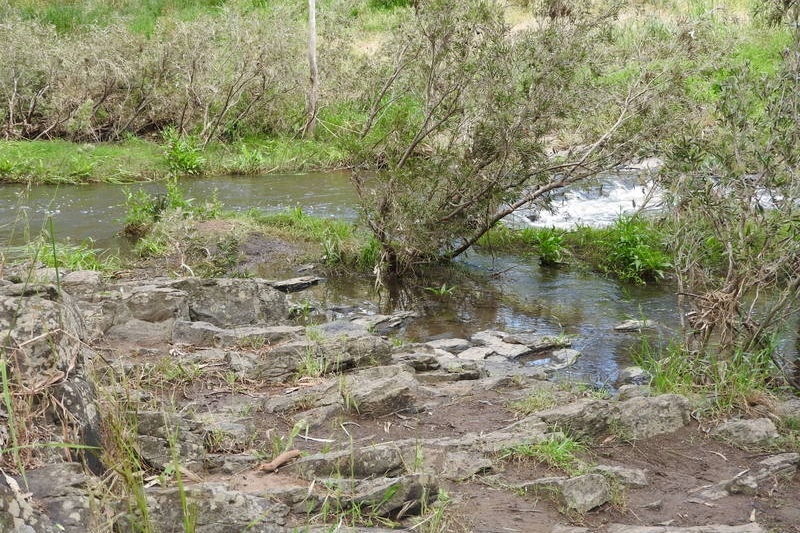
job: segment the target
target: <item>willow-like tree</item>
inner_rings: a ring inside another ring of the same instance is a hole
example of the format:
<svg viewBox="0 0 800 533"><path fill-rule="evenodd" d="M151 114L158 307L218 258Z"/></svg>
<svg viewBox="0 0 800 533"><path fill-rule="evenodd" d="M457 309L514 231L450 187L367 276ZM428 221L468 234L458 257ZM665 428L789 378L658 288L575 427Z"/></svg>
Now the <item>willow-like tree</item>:
<svg viewBox="0 0 800 533"><path fill-rule="evenodd" d="M671 193L674 204L669 212L673 222L675 265L685 324L685 351L695 357L738 358L748 361L754 372L765 372L773 361L780 369L788 366L775 342L798 317L800 290L800 5L797 1L767 0L764 6L771 22L784 24L792 34L791 45L774 58L779 65L776 72L764 75L743 67L720 83L718 96L711 106L702 107L703 130L685 130L675 138L661 181ZM800 378L787 376L796 388L800 389Z"/></svg>
<svg viewBox="0 0 800 533"><path fill-rule="evenodd" d="M631 77L628 86L593 84L593 80L605 68L600 50L615 13L602 2L586 2L559 17L538 16L529 28L512 32L504 20L503 7L493 0L429 0L416 3L414 16L385 48L382 61L375 62L381 84L370 89L361 139L364 162L355 169L352 177L367 223L381 247L380 273L401 275L425 263L451 259L465 252L487 231L519 207L546 204L552 192L584 180L625 161L644 148L643 132L653 128L666 114L654 113L665 78L643 70ZM552 149L562 135L572 141L556 158Z"/></svg>

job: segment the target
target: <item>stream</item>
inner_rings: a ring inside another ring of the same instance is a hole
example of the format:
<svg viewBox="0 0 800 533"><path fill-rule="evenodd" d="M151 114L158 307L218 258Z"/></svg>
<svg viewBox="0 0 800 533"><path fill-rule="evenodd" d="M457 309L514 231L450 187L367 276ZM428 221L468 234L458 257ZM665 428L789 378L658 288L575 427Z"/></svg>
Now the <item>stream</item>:
<svg viewBox="0 0 800 533"><path fill-rule="evenodd" d="M562 374L566 378L602 385L613 383L624 366L630 365L630 350L642 341L638 334L614 332L613 326L626 319L649 318L661 326L652 335L669 337L677 327L678 318L673 287L633 286L574 268L542 268L535 259L511 255L493 255L471 252L459 261L473 281L463 286L455 282L453 293L444 297L421 289L399 306L414 309L421 317L411 322L402 335L407 340L422 341L436 338L466 336L483 329L570 335L574 348L583 352L577 364ZM142 187L152 192L165 190L162 183L127 185L94 184L75 186L38 186L28 189L22 186L0 185L0 242L9 245L22 244L48 226L51 217L56 240L77 243L91 239L94 247L124 251L127 243L117 236L125 211L126 190ZM188 198L204 201L216 196L227 210L241 211L253 208L275 213L299 206L307 214L356 220L355 196L345 172L299 175L237 176L185 179L180 183ZM563 197L560 215L518 217L517 223L566 226L571 222L606 224L624 211L637 208L637 199L648 194L635 181L613 178L592 189ZM399 304L378 299L370 280L331 280L314 290L313 296L333 305L349 305L391 313Z"/></svg>

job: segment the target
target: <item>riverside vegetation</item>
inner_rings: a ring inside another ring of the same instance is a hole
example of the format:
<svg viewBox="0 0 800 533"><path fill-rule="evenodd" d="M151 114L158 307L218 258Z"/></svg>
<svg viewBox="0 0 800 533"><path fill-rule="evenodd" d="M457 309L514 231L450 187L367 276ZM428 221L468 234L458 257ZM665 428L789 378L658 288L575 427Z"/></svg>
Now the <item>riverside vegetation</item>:
<svg viewBox="0 0 800 533"><path fill-rule="evenodd" d="M75 481L95 502L74 528L91 522L97 530L158 531L160 522L187 531L212 531L217 518L203 513L204 490L194 483L204 461L220 461L217 472L242 472L263 458L278 461L305 437L309 455L292 473L324 484L325 491L272 492L284 507L243 495L250 506L233 528L271 531L287 520L355 526L398 525L429 531L468 530L450 510L455 486L436 486L426 477L446 463L454 480L466 476L527 498L551 500L574 521L605 527L585 513L596 506L568 499L574 477L599 490L623 516L633 497L614 476L600 484L589 450L650 437L621 396L612 401L519 374L500 376L492 361L472 364L463 347L448 356L429 347L390 347L373 322L351 342L315 330L277 330L293 318L308 321L311 305L301 301L281 317L224 318L204 308L202 292L238 283L260 299L275 296L240 265L243 246L254 234L269 242L269 260L321 262L326 274L358 271L374 277L381 291L476 247L529 255L551 269L587 264L626 283L676 283L683 329L666 347L643 340L637 361L650 373L650 392L686 395L703 429L729 417L769 419L768 437L738 443L747 448L798 451L798 417L784 397L800 388L781 344L800 302L800 180L800 7L796 1L733 1L541 2L317 1L321 83L314 135L302 136L306 123L305 7L284 2L167 0L57 3L24 0L0 5L0 36L8 45L0 55L0 180L70 183L165 178L166 194L129 193L123 232L136 241L136 270L190 278L141 288L118 281L119 259L53 241L52 227L29 246L27 267L2 262L4 276L20 283L2 286L11 314L4 332L0 445L4 469L23 474L61 455L109 465L104 476ZM362 214L358 224L316 219L296 210L277 215L226 213L215 199L188 200L179 181L203 173L261 173L350 167ZM665 164L655 176L668 206L659 216L623 216L609 229L510 229L501 222L517 206L548 209L555 193L636 159L656 154ZM448 393L482 410L457 383L477 376L501 406L488 411L492 434L473 438L466 421L457 446L435 430L417 438L415 453L392 458L386 469L338 459L328 441L349 440L349 455L367 453L356 442L382 430L408 450L400 429L422 404L438 406L437 416L468 420L473 413L439 403L420 382L454 381ZM206 405L202 414L221 417L199 428L189 398L206 390L263 415L263 427L231 428L229 407ZM40 274L77 298L79 310L65 301L46 327L19 334L28 301L49 309L63 298L35 283ZM721 479L716 496L707 486L698 498L710 507L740 492L764 496L764 479L780 478L772 471L757 480ZM15 366L32 345L53 356L45 382ZM514 467L521 460L567 474L556 481L531 480ZM85 413L65 415L64 397L95 387ZM655 396L649 404L678 414L676 429L688 422L689 405ZM102 269L108 278L72 279L62 287L64 270ZM456 285L436 281L426 291L446 299ZM713 452L732 459L726 470L746 464L733 448ZM781 495L796 498L796 472L787 466L789 485ZM772 520L776 529L793 527L791 511ZM475 478L501 462L508 476ZM370 380L396 392L382 403ZM357 342L381 344L364 361ZM671 516L636 506L653 523ZM25 501L7 477L0 491ZM282 383L291 385L290 403L277 402ZM244 279L197 285L196 277ZM498 420L510 414L525 422L508 428ZM475 470L460 471L457 455L464 454ZM384 369L391 363L413 366L419 375L411 378L403 367ZM262 430L272 437L269 447L253 442ZM330 433L310 438L308 421ZM384 371L351 370L378 361ZM772 467L746 463L753 476ZM37 268L38 262L55 267L55 278ZM83 368L85 356L86 342L95 353ZM675 514L683 501L664 504ZM581 412L561 412L561 402Z"/></svg>

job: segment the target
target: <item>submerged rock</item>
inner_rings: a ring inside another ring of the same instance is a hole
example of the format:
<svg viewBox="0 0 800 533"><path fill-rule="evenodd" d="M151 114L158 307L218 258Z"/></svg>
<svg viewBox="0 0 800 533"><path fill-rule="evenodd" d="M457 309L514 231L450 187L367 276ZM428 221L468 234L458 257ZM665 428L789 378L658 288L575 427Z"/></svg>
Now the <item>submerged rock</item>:
<svg viewBox="0 0 800 533"><path fill-rule="evenodd" d="M653 321L645 319L643 320L630 319L622 322L613 327L614 331L623 332L639 331L643 329L650 329L654 328L658 325Z"/></svg>

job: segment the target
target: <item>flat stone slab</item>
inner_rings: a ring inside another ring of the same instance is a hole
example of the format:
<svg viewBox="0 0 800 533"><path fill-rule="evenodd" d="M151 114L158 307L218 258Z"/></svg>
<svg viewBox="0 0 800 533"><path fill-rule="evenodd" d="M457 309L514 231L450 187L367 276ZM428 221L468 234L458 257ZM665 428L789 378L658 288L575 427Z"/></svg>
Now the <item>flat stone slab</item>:
<svg viewBox="0 0 800 533"><path fill-rule="evenodd" d="M470 342L465 339L457 338L448 338L444 339L438 339L424 343L428 346L435 349L441 349L453 354L457 354L466 350L472 346Z"/></svg>
<svg viewBox="0 0 800 533"><path fill-rule="evenodd" d="M277 290L284 293L290 293L302 291L316 285L325 280L324 278L313 276L302 276L279 281L269 281L268 285Z"/></svg>

